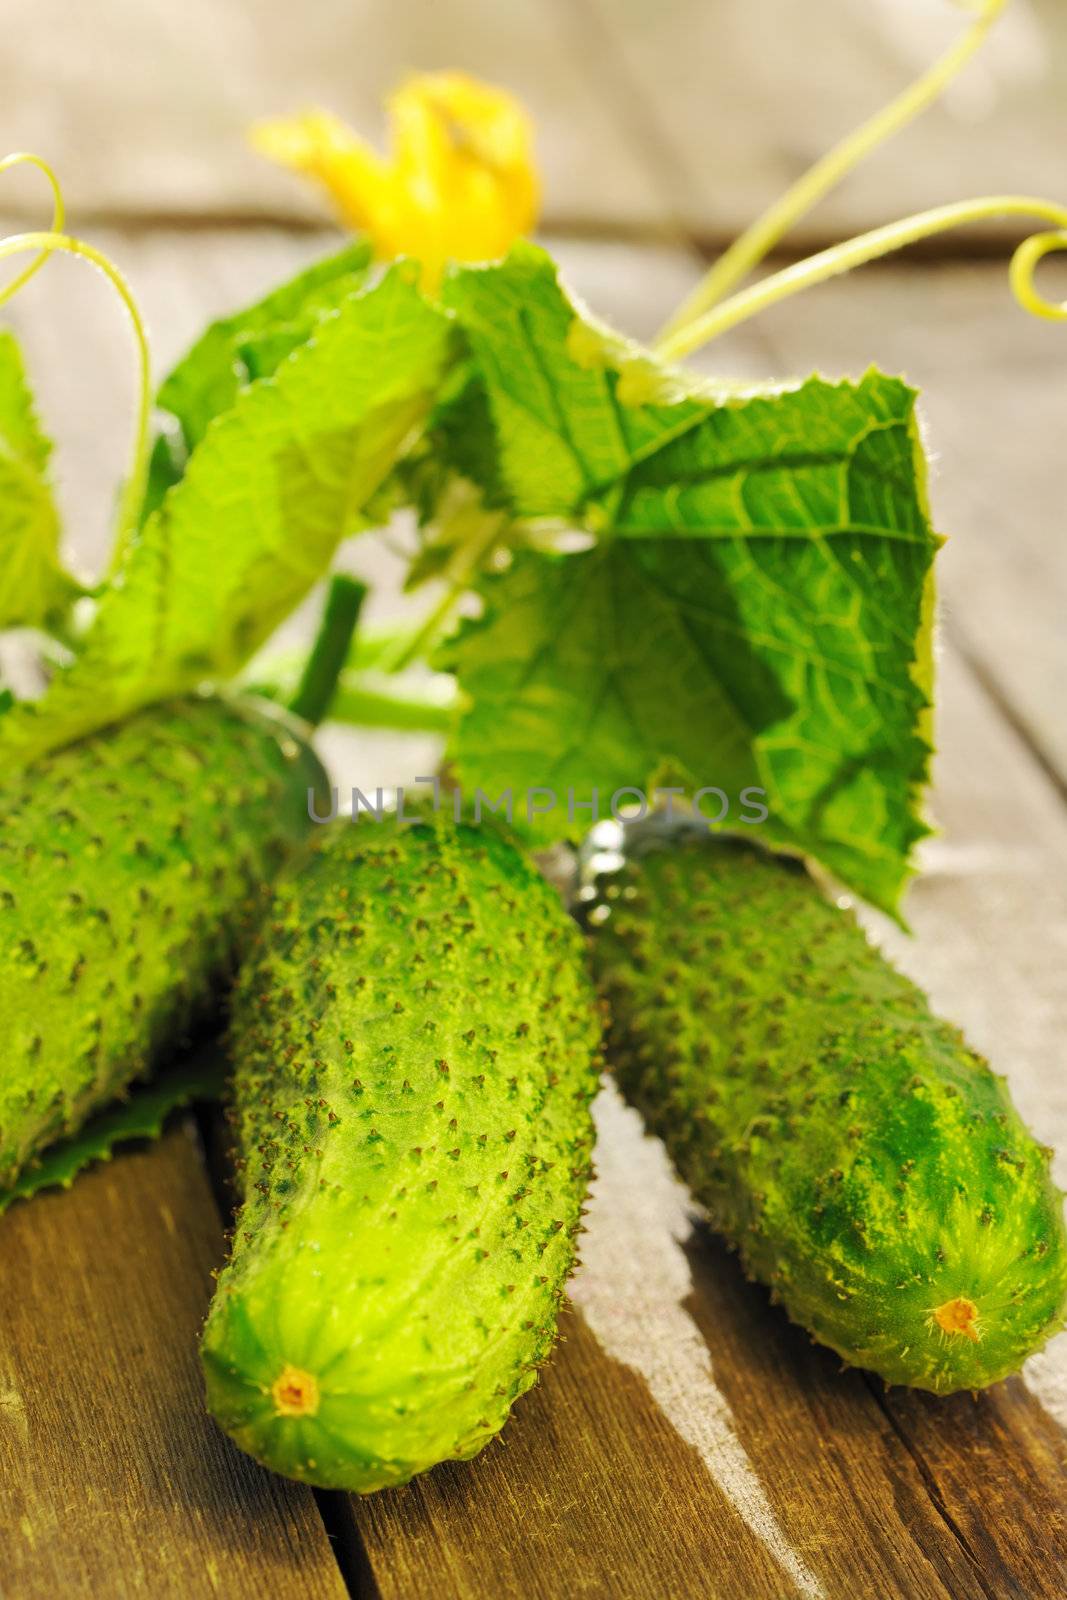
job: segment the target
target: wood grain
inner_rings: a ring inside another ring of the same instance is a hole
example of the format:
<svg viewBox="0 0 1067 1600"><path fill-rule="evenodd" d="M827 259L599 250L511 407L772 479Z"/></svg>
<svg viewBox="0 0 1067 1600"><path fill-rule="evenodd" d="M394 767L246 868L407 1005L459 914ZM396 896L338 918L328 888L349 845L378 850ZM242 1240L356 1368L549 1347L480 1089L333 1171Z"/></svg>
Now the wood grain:
<svg viewBox="0 0 1067 1600"><path fill-rule="evenodd" d="M589 89L614 111L621 137L643 156L668 215L705 249L728 242L817 159L895 97L960 36L966 23L957 9L936 0L825 0L803 10L787 0L747 0L736 6L677 0L555 0L555 12L577 51L593 64ZM1011 6L987 45L944 101L876 153L796 227L788 247L812 248L946 201L978 193L1059 193L1067 75L1067 20L1057 0L1024 0ZM950 250L974 245L1000 228L994 224L947 243Z"/></svg>
<svg viewBox="0 0 1067 1600"><path fill-rule="evenodd" d="M310 1492L266 1474L231 1446L205 1413L196 1344L221 1246L221 1227L195 1145L181 1125L152 1148L128 1151L84 1175L68 1193L50 1193L14 1206L0 1221L0 1349L3 1365L0 1404L0 1589L8 1600L51 1600L55 1597L199 1597L260 1594L337 1600L346 1595Z"/></svg>
<svg viewBox="0 0 1067 1600"><path fill-rule="evenodd" d="M10 145L42 150L64 175L76 220L92 214L305 220L324 214L310 193L248 152L244 132L252 119L322 102L378 138L382 97L407 70L458 66L507 85L523 96L538 124L549 225L655 230L678 226L709 245L727 241L823 151L896 93L962 29L959 11L945 0L825 0L803 17L791 0L748 0L736 5L689 0L320 0L298 17L279 0L189 0L181 9L116 0L72 7L63 0L8 0L0 46L0 84ZM1015 0L994 38L952 98L872 161L798 230L797 242L823 241L966 193L1059 191L1067 111L1067 26L1059 0ZM41 216L39 190L31 183L9 179L25 215Z"/></svg>
<svg viewBox="0 0 1067 1600"><path fill-rule="evenodd" d="M1067 1442L1055 1420L1035 1403L1018 1378L974 1398L966 1394L943 1399L898 1390L880 1398L887 1416L920 1470L929 1496L956 1540L976 1590L994 1600L1060 1600L1067 1590Z"/></svg>
<svg viewBox="0 0 1067 1600"><path fill-rule="evenodd" d="M654 1595L680 1600L697 1593L719 1600L747 1595L792 1596L796 1590L740 1520L699 1462L654 1406L639 1376L607 1359L579 1316L563 1318L564 1341L541 1385L519 1405L504 1435L471 1464L441 1467L408 1486L350 1504L382 1600L401 1600L428 1592L474 1600L529 1600L542 1596Z"/></svg>
<svg viewBox="0 0 1067 1600"><path fill-rule="evenodd" d="M95 215L316 221L328 212L307 185L281 172L248 149L247 130L252 121L321 104L351 121L365 136L384 143L383 99L411 70L463 69L513 89L534 116L551 214L588 226L645 225L661 214L652 174L621 136L613 112L589 91L589 63L573 51L538 0L319 0L296 17L284 0L187 0L181 9L129 0L95 0L93 7L72 7L63 0L7 0L0 44L0 88L11 147L39 150L58 166L75 220ZM21 177L4 180L23 211L40 218L43 207L39 183Z"/></svg>

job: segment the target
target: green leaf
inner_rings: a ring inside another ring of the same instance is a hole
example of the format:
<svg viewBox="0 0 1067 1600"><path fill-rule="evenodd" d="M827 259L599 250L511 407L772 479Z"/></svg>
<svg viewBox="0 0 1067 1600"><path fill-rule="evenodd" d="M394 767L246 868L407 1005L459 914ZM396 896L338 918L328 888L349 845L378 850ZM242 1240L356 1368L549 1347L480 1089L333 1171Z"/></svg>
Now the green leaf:
<svg viewBox="0 0 1067 1600"><path fill-rule="evenodd" d="M462 566L470 543L479 543L480 529L489 530L489 518L499 525L508 502L499 480L496 442L486 391L474 363L458 362L438 397L424 439L396 475L395 485L403 505L416 513L418 547L405 576L404 589L410 593L428 581L443 579L454 581L456 562Z"/></svg>
<svg viewBox="0 0 1067 1600"><path fill-rule="evenodd" d="M17 342L10 333L0 330L0 629L22 626L43 626L65 610L82 589L63 569L59 559L60 524L47 476L51 446L37 422Z"/></svg>
<svg viewBox="0 0 1067 1600"><path fill-rule="evenodd" d="M256 303L211 324L164 381L158 393L157 405L178 419L187 452L197 445L213 418L232 407L241 389L254 379L272 376L283 360L310 337L321 318L365 285L373 253L366 242L357 242L299 274Z"/></svg>
<svg viewBox="0 0 1067 1600"><path fill-rule="evenodd" d="M110 1159L115 1147L122 1142L160 1137L169 1114L193 1101L219 1098L225 1083L226 1065L220 1045L211 1044L169 1069L147 1085L134 1087L127 1099L116 1103L89 1120L79 1133L49 1148L9 1189L0 1191L0 1215L16 1200L29 1198L47 1188L69 1188L78 1174L93 1162Z"/></svg>
<svg viewBox="0 0 1067 1600"><path fill-rule="evenodd" d="M189 458L177 426L158 434L153 443L149 459L148 472L140 519L142 526L151 514L159 509L166 494L183 476Z"/></svg>
<svg viewBox="0 0 1067 1600"><path fill-rule="evenodd" d="M170 489L132 543L116 580L104 595L78 659L56 677L41 701L17 707L0 722L0 757L28 760L155 701L234 674L326 571L341 540L362 526L363 508L423 428L451 350L452 334L447 318L418 294L406 267L397 267L375 287L347 299L273 375L242 390L232 407L212 422L180 482Z"/></svg>
<svg viewBox="0 0 1067 1600"><path fill-rule="evenodd" d="M501 476L515 517L586 531L597 547L564 557L521 551L506 575L484 582L485 616L464 626L438 663L457 672L467 703L450 754L466 787L574 787L577 799L659 781L727 790L736 823L743 786L767 789L767 839L815 857L878 906L895 909L913 843L926 831L917 808L927 773L931 570L938 541L928 523L924 468L910 387L872 371L859 383L822 381L758 390L711 385L657 367L650 356L592 324L564 293L548 258L527 245L499 267L463 270L446 291L481 366L497 436ZM572 837L583 827L569 822L565 803L536 826L541 839Z"/></svg>

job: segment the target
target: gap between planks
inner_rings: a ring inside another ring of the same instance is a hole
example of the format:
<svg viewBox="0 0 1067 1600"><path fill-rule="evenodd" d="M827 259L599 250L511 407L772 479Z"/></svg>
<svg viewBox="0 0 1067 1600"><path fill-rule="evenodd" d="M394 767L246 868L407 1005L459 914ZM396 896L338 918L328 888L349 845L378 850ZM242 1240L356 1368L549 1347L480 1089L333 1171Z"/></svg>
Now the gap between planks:
<svg viewBox="0 0 1067 1600"><path fill-rule="evenodd" d="M0 1405L0 1468L5 1512L0 1538L0 1591L10 1600L51 1600L55 1596L140 1600L149 1595L184 1600L264 1594L284 1600L344 1600L346 1593L310 1492L266 1473L232 1447L206 1414L195 1346L222 1240L219 1220L187 1122L178 1122L154 1146L129 1149L82 1175L68 1193L50 1192L14 1206L0 1221L0 1272L6 1287L0 1312L3 1396Z"/></svg>
<svg viewBox="0 0 1067 1600"><path fill-rule="evenodd" d="M320 103L349 119L372 140L383 137L382 98L407 71L458 67L511 88L528 105L536 125L549 224L558 231L572 219L659 229L669 208L692 239L731 238L823 152L902 89L962 30L964 20L946 0L824 0L808 11L779 0L710 5L704 0L439 0L317 0L293 29L291 8L279 0L260 0L256 7L186 0L179 21L166 8L113 0L73 8L64 0L8 0L0 51L6 122L13 144L48 154L67 186L73 216L204 215L246 211L303 223L322 213L311 191L247 150L246 129L253 120ZM1060 0L1015 0L981 56L948 99L871 161L796 231L807 247L970 192L1057 192L1062 176L1067 29ZM8 177L23 216L39 216L37 188Z"/></svg>

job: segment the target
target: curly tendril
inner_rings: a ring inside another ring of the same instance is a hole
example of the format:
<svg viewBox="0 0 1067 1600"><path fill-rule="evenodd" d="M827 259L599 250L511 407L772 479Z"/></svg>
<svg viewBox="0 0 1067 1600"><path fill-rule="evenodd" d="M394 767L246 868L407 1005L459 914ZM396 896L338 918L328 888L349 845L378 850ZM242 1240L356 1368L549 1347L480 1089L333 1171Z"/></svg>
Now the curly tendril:
<svg viewBox="0 0 1067 1600"><path fill-rule="evenodd" d="M65 209L62 191L57 177L52 167L42 158L30 152L17 152L0 159L0 175L19 166L29 165L34 167L44 175L51 189L53 200L53 212L50 231L54 233L62 232L65 220ZM36 260L31 263L0 291L0 306L11 299L42 267L51 251L46 248L41 250Z"/></svg>
<svg viewBox="0 0 1067 1600"><path fill-rule="evenodd" d="M115 549L111 565L112 572L119 566L138 523L146 485L149 461L149 432L152 400L150 358L145 325L133 294L123 275L107 256L90 244L53 228L48 231L35 231L12 235L0 240L0 261L27 252L37 252L37 259L0 292L0 303L10 299L31 277L51 254L59 252L87 261L101 272L117 293L129 316L135 339L138 368L138 401L130 468L124 484L119 506ZM47 164L35 156L19 154L0 162L0 173L18 163L31 163L44 172L53 186L57 220L63 220L62 198L58 183Z"/></svg>
<svg viewBox="0 0 1067 1600"><path fill-rule="evenodd" d="M1023 242L1015 252L1010 269L1011 287L1019 304L1032 315L1049 320L1062 321L1067 319L1067 302L1053 302L1047 300L1037 292L1035 285L1036 270L1042 259L1050 253L1067 251L1067 227L1060 228L1032 236ZM1061 221L1067 224L1067 210L1061 210Z"/></svg>
<svg viewBox="0 0 1067 1600"><path fill-rule="evenodd" d="M657 342L657 352L666 355L676 350L680 333L719 303L768 255L800 218L809 212L869 154L934 104L982 45L1007 4L1007 0L954 0L976 16L962 37L914 84L826 154L726 250L664 328Z"/></svg>

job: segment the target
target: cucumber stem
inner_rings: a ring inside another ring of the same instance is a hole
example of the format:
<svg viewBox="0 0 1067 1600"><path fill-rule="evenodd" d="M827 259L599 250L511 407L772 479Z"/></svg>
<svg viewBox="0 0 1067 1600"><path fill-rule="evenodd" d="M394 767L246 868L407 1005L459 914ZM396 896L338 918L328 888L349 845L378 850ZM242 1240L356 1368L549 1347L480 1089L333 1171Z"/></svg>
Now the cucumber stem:
<svg viewBox="0 0 1067 1600"><path fill-rule="evenodd" d="M320 628L289 709L314 728L323 720L330 708L368 590L362 582L343 574L333 575L327 594Z"/></svg>
<svg viewBox="0 0 1067 1600"><path fill-rule="evenodd" d="M443 733L449 730L454 719L457 697L454 691L448 695L432 693L433 684L406 690L386 685L380 688L371 688L357 681L349 685L343 677L330 709L330 721L347 725L421 733Z"/></svg>

